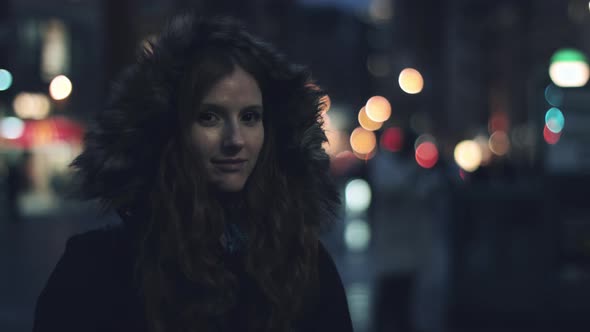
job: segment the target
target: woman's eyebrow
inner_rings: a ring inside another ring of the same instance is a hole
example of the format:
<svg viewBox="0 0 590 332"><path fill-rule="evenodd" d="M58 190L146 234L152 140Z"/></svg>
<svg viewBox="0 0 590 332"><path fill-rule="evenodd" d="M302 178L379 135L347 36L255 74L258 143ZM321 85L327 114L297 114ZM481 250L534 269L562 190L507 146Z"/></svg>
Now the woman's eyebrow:
<svg viewBox="0 0 590 332"><path fill-rule="evenodd" d="M200 105L199 110L202 111L206 110L207 111L221 112L223 113L227 111L226 108L220 105L216 104L206 103L204 103Z"/></svg>
<svg viewBox="0 0 590 332"><path fill-rule="evenodd" d="M199 108L200 111L210 111L220 113L227 113L228 109L225 107L221 105L209 103L203 103ZM250 105L245 107L241 109L242 113L244 111L254 111L262 113L263 111L263 107L262 105L254 104L255 105Z"/></svg>
<svg viewBox="0 0 590 332"><path fill-rule="evenodd" d="M242 111L254 111L262 113L263 111L263 106L261 105L252 105L243 108Z"/></svg>

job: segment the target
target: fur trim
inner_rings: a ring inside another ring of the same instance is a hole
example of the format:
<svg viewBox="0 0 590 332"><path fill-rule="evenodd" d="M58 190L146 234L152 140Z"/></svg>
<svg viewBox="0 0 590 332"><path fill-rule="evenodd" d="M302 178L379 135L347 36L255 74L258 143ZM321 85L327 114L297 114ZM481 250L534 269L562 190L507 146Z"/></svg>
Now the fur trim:
<svg viewBox="0 0 590 332"><path fill-rule="evenodd" d="M113 85L106 109L97 116L95 125L86 134L84 151L72 163L78 174L80 193L85 199L99 199L106 209L119 208L131 204L148 190L151 181L157 173L159 155L175 129L174 124L178 85L190 65L192 56L202 47L210 45L228 45L245 50L261 61L279 96L270 96L279 100L282 106L272 110L273 124L277 129L278 158L282 169L287 175L295 177L303 189L308 211L316 216L334 215L335 208L339 202L337 193L329 177L329 159L321 145L327 138L322 128L320 98L326 94L312 84L309 73L303 68L289 64L273 48L251 36L238 25L225 19L209 20L200 20L185 16L172 21L152 46L152 50L143 52L135 63L128 67Z"/></svg>

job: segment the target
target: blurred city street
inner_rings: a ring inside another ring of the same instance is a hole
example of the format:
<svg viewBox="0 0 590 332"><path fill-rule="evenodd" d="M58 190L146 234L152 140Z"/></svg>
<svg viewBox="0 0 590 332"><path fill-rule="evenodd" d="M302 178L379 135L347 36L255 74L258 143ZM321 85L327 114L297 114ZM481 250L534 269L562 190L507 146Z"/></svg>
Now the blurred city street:
<svg viewBox="0 0 590 332"><path fill-rule="evenodd" d="M215 0L160 0L138 1L104 0L9 0L0 2L0 332L31 331L36 299L63 251L68 237L120 221L113 213L101 216L94 202L81 203L70 199L75 183L69 163L85 149L84 135L107 107L112 81L141 54L152 54L158 32L174 14L192 12L205 17L230 15L272 44L291 61L305 65L313 75L310 84L327 92L318 105L327 140L323 146L330 158L332 174L342 201L337 223L320 236L342 275L355 332L590 332L590 86L590 7L587 0L445 0ZM176 131L159 122L145 135L150 137Z"/></svg>

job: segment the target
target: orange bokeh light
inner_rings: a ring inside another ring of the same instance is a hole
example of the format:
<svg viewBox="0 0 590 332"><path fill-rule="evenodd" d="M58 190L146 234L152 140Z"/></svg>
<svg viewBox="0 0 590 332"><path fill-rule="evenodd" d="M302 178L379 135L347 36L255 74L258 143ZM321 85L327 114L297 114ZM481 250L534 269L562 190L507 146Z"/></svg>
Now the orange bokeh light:
<svg viewBox="0 0 590 332"><path fill-rule="evenodd" d="M502 131L496 131L490 136L489 143L489 147L492 152L493 153L499 156L502 156L508 153L510 149L510 143L509 138L506 132Z"/></svg>
<svg viewBox="0 0 590 332"><path fill-rule="evenodd" d="M350 143L353 150L355 152L362 155L368 154L375 150L376 144L376 138L374 133L365 129L361 127L356 127L353 131L350 137Z"/></svg>
<svg viewBox="0 0 590 332"><path fill-rule="evenodd" d="M385 97L379 96L374 96L369 98L365 106L366 113L368 117L372 120L376 122L384 122L388 120L391 115L391 106L389 102Z"/></svg>
<svg viewBox="0 0 590 332"><path fill-rule="evenodd" d="M366 113L366 107L362 107L358 114L358 121L362 128L363 128L370 131L374 131L379 129L382 127L383 123L374 121L369 118Z"/></svg>
<svg viewBox="0 0 590 332"><path fill-rule="evenodd" d="M401 89L405 92L409 94L416 94L421 92L424 85L424 81L422 76L418 70L411 68L406 68L400 73L398 81Z"/></svg>

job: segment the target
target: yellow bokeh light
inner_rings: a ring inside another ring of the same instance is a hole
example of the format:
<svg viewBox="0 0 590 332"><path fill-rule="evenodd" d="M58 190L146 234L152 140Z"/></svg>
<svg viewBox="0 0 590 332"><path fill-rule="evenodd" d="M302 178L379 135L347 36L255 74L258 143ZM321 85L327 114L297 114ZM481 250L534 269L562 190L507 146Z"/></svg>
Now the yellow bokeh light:
<svg viewBox="0 0 590 332"><path fill-rule="evenodd" d="M388 120L391 115L391 106L389 102L385 97L379 96L372 96L367 102L365 106L365 110L368 117L372 120L376 122L384 122Z"/></svg>
<svg viewBox="0 0 590 332"><path fill-rule="evenodd" d="M405 92L409 94L416 94L421 92L424 85L424 81L422 76L418 70L411 68L406 68L401 71L399 78L399 84L401 89Z"/></svg>
<svg viewBox="0 0 590 332"><path fill-rule="evenodd" d="M502 156L508 153L510 149L510 143L509 138L506 132L500 131L495 131L490 137L488 144L491 151L498 156Z"/></svg>
<svg viewBox="0 0 590 332"><path fill-rule="evenodd" d="M370 131L374 131L379 129L381 128L383 123L374 121L369 118L366 113L366 107L362 107L358 114L358 120L361 127L365 129Z"/></svg>
<svg viewBox="0 0 590 332"><path fill-rule="evenodd" d="M25 92L17 94L13 102L13 107L15 112L17 116L23 119L33 119L38 120L47 117L50 111L51 107L51 103L49 99L46 95L34 93L26 93Z"/></svg>
<svg viewBox="0 0 590 332"><path fill-rule="evenodd" d="M353 150L355 152L362 155L370 154L374 150L376 146L376 138L375 134L371 131L366 130L361 127L356 127L353 131L350 137L350 143Z"/></svg>
<svg viewBox="0 0 590 332"><path fill-rule="evenodd" d="M59 75L54 78L51 82L49 87L49 91L51 96L54 100L62 100L66 98L71 94L72 90L72 83L67 77L63 75Z"/></svg>
<svg viewBox="0 0 590 332"><path fill-rule="evenodd" d="M478 169L481 164L482 160L482 153L479 145L477 142L470 140L466 140L457 144L454 150L454 158L457 164L464 170L468 172L472 172Z"/></svg>

